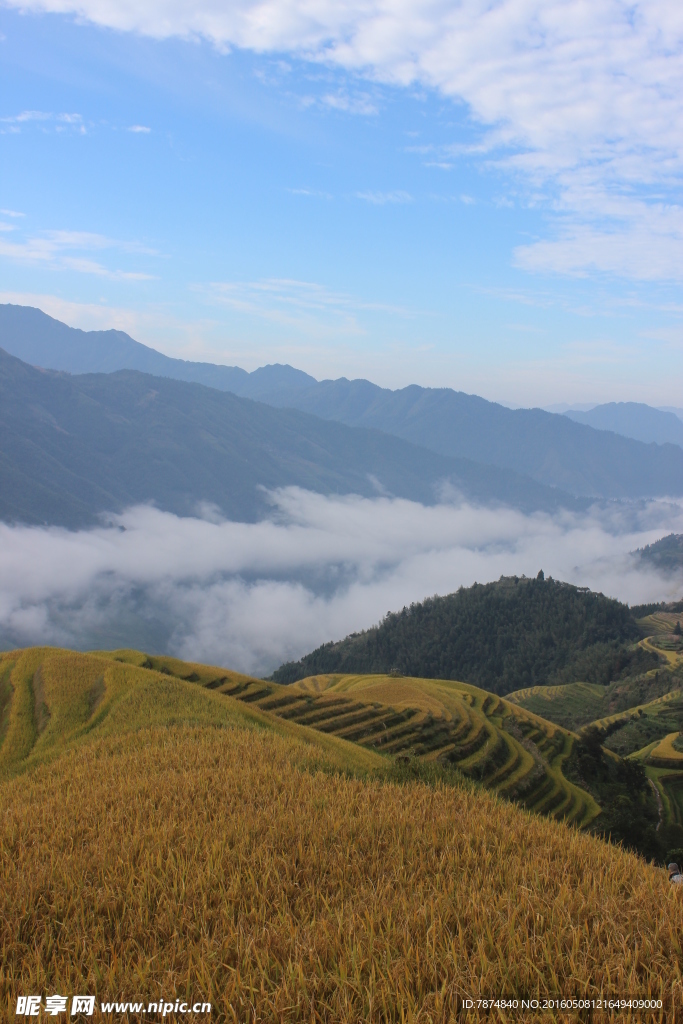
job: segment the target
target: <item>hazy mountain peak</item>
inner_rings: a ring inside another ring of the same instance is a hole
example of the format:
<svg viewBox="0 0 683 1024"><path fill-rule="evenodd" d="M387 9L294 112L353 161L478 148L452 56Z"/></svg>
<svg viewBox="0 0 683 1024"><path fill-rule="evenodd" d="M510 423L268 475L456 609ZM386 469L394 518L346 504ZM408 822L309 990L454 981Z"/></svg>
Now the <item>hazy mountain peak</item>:
<svg viewBox="0 0 683 1024"><path fill-rule="evenodd" d="M672 412L654 408L643 403L631 402L613 402L599 405L588 411L569 410L565 415L576 422L585 424L601 430L608 430L647 443L672 443L683 447L683 422Z"/></svg>

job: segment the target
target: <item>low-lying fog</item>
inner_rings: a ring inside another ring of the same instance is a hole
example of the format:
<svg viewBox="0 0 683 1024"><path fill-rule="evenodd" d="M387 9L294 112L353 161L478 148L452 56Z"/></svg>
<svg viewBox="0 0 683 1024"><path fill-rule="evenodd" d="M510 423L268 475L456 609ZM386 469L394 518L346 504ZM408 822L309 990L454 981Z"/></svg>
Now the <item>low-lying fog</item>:
<svg viewBox="0 0 683 1024"><path fill-rule="evenodd" d="M209 507L192 518L181 518L146 506L133 508L93 529L73 533L62 529L0 525L0 645L4 648L42 643L81 648L134 647L214 663L257 674L267 674L285 660L296 658L323 642L377 623L388 610L397 610L414 601L506 575L535 575L541 567L547 575L594 589L632 604L680 597L683 583L640 566L628 553L672 531L683 532L683 506L663 501L595 508L590 514L525 515L509 509L446 504L434 507L388 498L326 497L290 487L272 494L272 519L254 525L224 521Z"/></svg>

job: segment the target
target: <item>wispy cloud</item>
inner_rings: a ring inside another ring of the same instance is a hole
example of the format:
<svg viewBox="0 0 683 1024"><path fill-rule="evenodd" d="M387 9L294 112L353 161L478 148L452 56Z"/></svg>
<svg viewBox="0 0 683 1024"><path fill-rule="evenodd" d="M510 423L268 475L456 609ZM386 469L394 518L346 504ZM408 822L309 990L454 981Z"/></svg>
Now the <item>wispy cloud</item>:
<svg viewBox="0 0 683 1024"><path fill-rule="evenodd" d="M378 191L365 191L356 193L356 198L363 200L374 205L397 204L404 204L413 202L413 198L408 192L401 190L395 190L386 192Z"/></svg>
<svg viewBox="0 0 683 1024"><path fill-rule="evenodd" d="M349 95L348 93L341 91L334 93L329 93L323 96L322 103L326 106L333 109L342 111L350 114L368 116L375 116L380 112L377 103L370 95L366 94Z"/></svg>
<svg viewBox="0 0 683 1024"><path fill-rule="evenodd" d="M152 280L157 276L145 272L114 269L84 253L111 251L144 255L156 255L155 251L135 242L115 240L96 233L78 231L56 230L34 235L28 235L17 241L0 239L0 255L17 263L41 265L63 270L70 270L114 280L128 280L133 281Z"/></svg>
<svg viewBox="0 0 683 1024"><path fill-rule="evenodd" d="M194 518L181 518L147 507L132 509L99 528L81 532L0 525L0 640L5 646L44 642L75 646L109 645L150 647L251 672L264 673L322 643L376 623L388 610L505 574L534 575L539 571L633 602L680 597L681 580L667 580L633 562L628 552L674 529L683 529L683 516L679 506L656 503L636 509L615 509L590 515L526 516L510 510L444 505L429 508L393 499L329 498L292 488L274 493L274 519L254 524L226 522L211 509Z"/></svg>
<svg viewBox="0 0 683 1024"><path fill-rule="evenodd" d="M542 240L516 248L514 255L516 264L524 269L583 276L593 271L644 280L683 280L683 208L676 205L594 195L574 205L594 214L592 222L576 223L577 215L575 210L558 215L559 237L552 240Z"/></svg>
<svg viewBox="0 0 683 1024"><path fill-rule="evenodd" d="M151 128L143 125L136 124L128 127L127 130L132 133L137 133L148 134L151 132Z"/></svg>
<svg viewBox="0 0 683 1024"><path fill-rule="evenodd" d="M34 125L40 126L42 130L61 132L68 130L74 131L79 134L86 134L86 128L82 115L75 113L59 113L31 110L25 110L16 115L3 117L0 118L0 133L5 132L16 133L20 132L22 128Z"/></svg>
<svg viewBox="0 0 683 1024"><path fill-rule="evenodd" d="M365 301L343 293L335 292L317 283L285 279L266 279L253 282L216 282L200 288L206 295L237 312L254 316L309 332L341 333L355 335L366 333L357 318L360 312L376 312L398 316L414 316L414 311L404 308L386 304Z"/></svg>
<svg viewBox="0 0 683 1024"><path fill-rule="evenodd" d="M299 195L314 198L322 198L328 200L332 199L333 197L329 192L302 187L300 188L287 188L286 191L293 195Z"/></svg>

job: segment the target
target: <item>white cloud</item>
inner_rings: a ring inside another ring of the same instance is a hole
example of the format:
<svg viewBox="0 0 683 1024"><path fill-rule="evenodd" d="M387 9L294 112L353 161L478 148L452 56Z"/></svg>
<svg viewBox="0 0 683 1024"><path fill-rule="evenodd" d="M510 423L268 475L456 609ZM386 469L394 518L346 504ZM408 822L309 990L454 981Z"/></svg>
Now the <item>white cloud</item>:
<svg viewBox="0 0 683 1024"><path fill-rule="evenodd" d="M31 121L44 121L53 119L54 115L51 113L39 111L27 111L22 112L14 117L3 118L3 121L13 122L14 121L20 123Z"/></svg>
<svg viewBox="0 0 683 1024"><path fill-rule="evenodd" d="M552 241L545 240L518 247L514 252L516 264L524 269L581 275L596 271L644 280L683 280L683 207L659 202L646 202L610 196L581 195L571 204L571 222L560 230L560 237ZM574 210L581 208L583 215L594 214L594 222L576 223L577 218Z"/></svg>
<svg viewBox="0 0 683 1024"><path fill-rule="evenodd" d="M635 252L634 230L651 247L660 240L658 201L641 197L646 213L627 217L623 228L604 230L584 194L572 188L577 179L589 184L599 205L648 185L675 192L680 183L683 153L683 6L670 0L450 0L405 0L400 5L383 0L319 0L315 5L298 0L242 0L218 5L214 0L147 0L135 5L118 0L8 0L23 10L62 12L111 28L158 37L204 37L220 48L241 47L260 53L284 53L341 67L358 76L400 87L428 87L468 105L474 123L483 129L478 143L449 153L498 161L558 202L572 222L589 224L577 233L560 225L556 248L518 256L521 265L573 272L597 265L590 246L591 228L599 243L598 267L611 273L639 277L644 272ZM668 250L680 266L680 237L674 231ZM663 258L652 273L670 278L673 265ZM327 101L339 106L351 102L343 92ZM621 257L624 241L632 256ZM672 216L681 213L676 199Z"/></svg>
<svg viewBox="0 0 683 1024"><path fill-rule="evenodd" d="M136 125L131 126L127 129L129 132L147 134L151 132L151 128L141 125Z"/></svg>
<svg viewBox="0 0 683 1024"><path fill-rule="evenodd" d="M273 520L254 524L226 522L214 516L184 519L146 507L132 509L100 528L72 533L62 530L0 525L0 636L7 645L46 642L84 646L137 644L261 674L329 639L372 625L390 609L504 574L549 574L633 602L679 597L683 580L666 581L652 571L640 571L627 552L672 530L683 530L683 511L676 505L654 503L634 509L618 507L590 515L526 516L512 510L446 506L427 508L412 502L388 499L327 498L292 488L276 493Z"/></svg>

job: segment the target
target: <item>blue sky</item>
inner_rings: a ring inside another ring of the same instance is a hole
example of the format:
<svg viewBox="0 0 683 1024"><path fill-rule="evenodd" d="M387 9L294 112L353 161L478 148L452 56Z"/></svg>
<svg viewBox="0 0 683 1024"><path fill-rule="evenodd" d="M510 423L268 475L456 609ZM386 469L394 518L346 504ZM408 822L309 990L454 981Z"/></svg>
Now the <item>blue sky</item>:
<svg viewBox="0 0 683 1024"><path fill-rule="evenodd" d="M289 362L319 377L364 376L386 386L445 385L522 405L627 400L682 406L683 360L683 15L677 3L562 0L403 0L403 4L233 0L143 0L134 8L118 0L28 0L21 13L10 3L0 8L0 300L35 304L76 327L121 329L171 355L253 367L271 361Z"/></svg>

